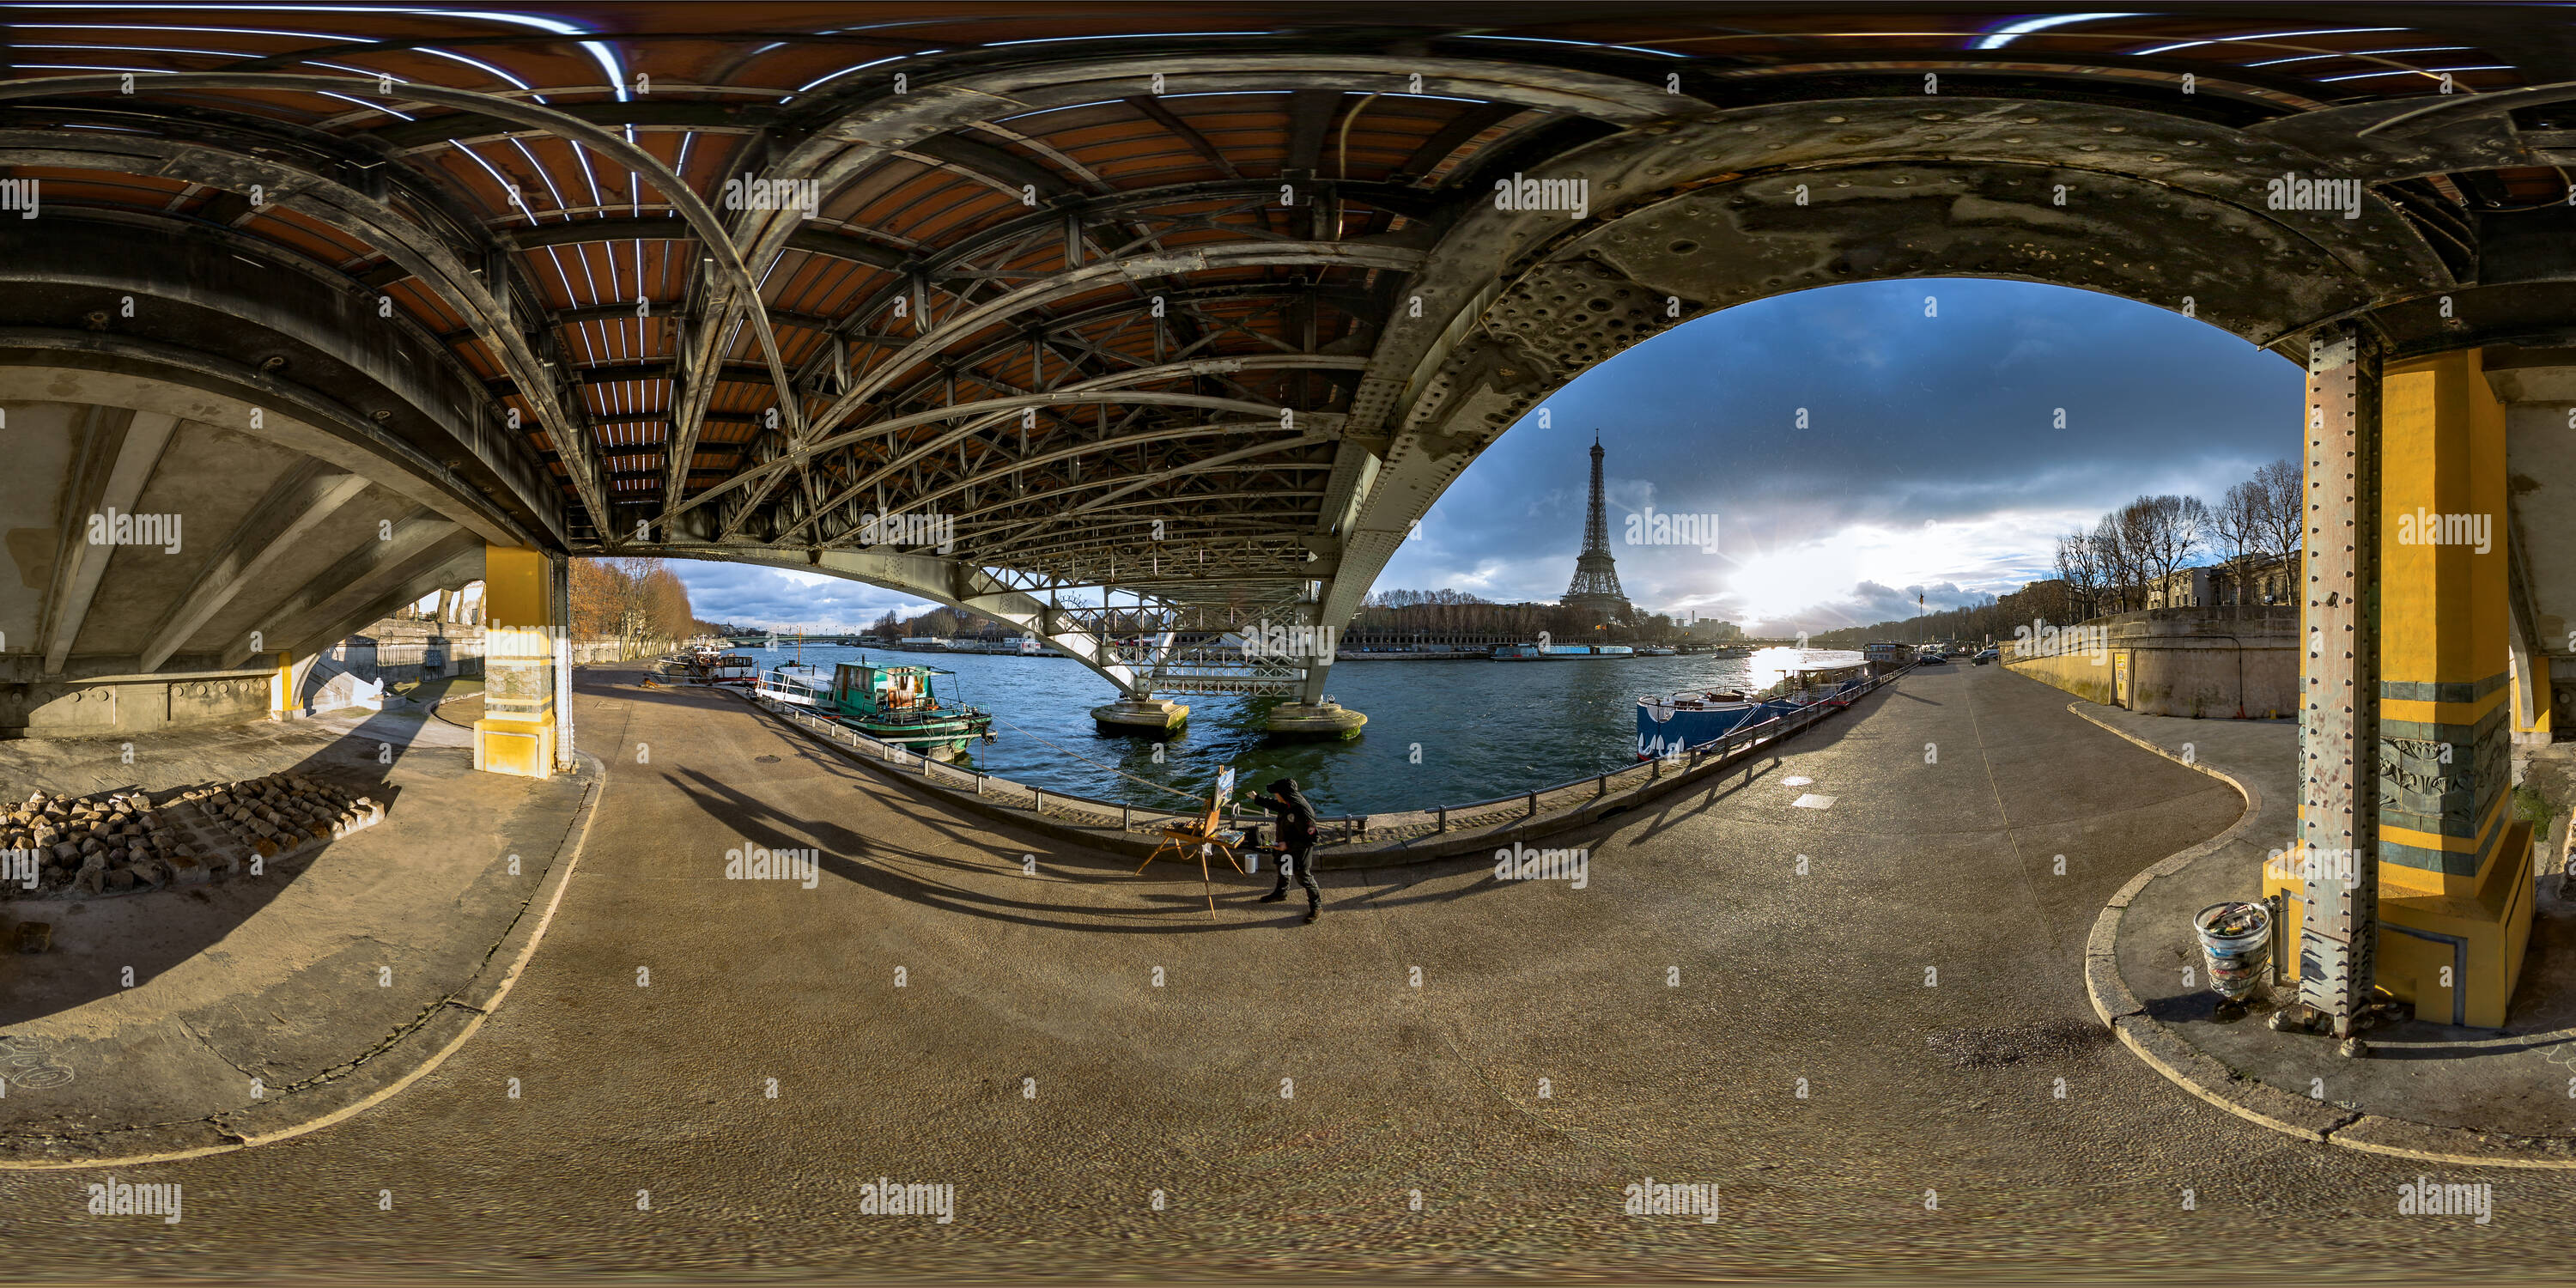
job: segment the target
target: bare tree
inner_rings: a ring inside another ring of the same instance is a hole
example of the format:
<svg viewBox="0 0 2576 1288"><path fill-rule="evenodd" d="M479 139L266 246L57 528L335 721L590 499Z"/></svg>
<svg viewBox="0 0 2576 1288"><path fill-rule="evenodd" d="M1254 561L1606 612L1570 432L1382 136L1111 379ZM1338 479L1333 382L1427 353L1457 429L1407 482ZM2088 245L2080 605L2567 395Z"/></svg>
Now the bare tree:
<svg viewBox="0 0 2576 1288"><path fill-rule="evenodd" d="M2140 584L2137 560L2121 528L2116 514L2108 514L2099 520L2086 540L2101 571L2102 581L2111 610L2116 613L2129 611Z"/></svg>
<svg viewBox="0 0 2576 1288"><path fill-rule="evenodd" d="M2206 505L2194 497L2167 494L2159 496L2141 496L2118 512L2114 521L2122 545L2134 563L2142 593L2148 587L2164 583L2199 548L2210 520Z"/></svg>
<svg viewBox="0 0 2576 1288"><path fill-rule="evenodd" d="M2305 488L2302 470L2296 461L2281 459L2259 468L2252 480L2260 495L2259 553L2267 559L2285 559L2302 549L2305 517ZM2301 583L2295 575L2288 580L2293 588Z"/></svg>
<svg viewBox="0 0 2576 1288"><path fill-rule="evenodd" d="M2102 559L2089 533L2079 530L2056 538L2055 568L2066 589L2067 601L2064 608L2070 622L2085 620L2100 615L2105 587Z"/></svg>
<svg viewBox="0 0 2576 1288"><path fill-rule="evenodd" d="M2232 598L2239 617L2265 540L2265 511L2268 489L2259 476L2231 486L2209 517L2209 531L2213 542L2225 558Z"/></svg>
<svg viewBox="0 0 2576 1288"><path fill-rule="evenodd" d="M2168 492L2160 497L2139 497L2121 508L2115 524L2120 532L2120 543L2136 565L2141 592L2152 585L2163 585L2192 555L2210 525L2210 508L2197 497L2179 497Z"/></svg>

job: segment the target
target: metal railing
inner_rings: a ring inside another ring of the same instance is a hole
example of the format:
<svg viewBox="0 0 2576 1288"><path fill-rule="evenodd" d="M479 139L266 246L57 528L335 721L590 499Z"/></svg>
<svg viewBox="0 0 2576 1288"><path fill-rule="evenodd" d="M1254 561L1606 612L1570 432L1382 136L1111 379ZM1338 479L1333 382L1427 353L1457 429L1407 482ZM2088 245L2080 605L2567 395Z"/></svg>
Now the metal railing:
<svg viewBox="0 0 2576 1288"><path fill-rule="evenodd" d="M1318 817L1325 844L1346 844L1374 833L1400 839L1413 834L1441 835L1451 830L1536 821L1542 813L1585 804L1663 778L1668 761L1686 775L1708 763L1794 736L1884 685L1893 676L1874 676L1847 693L1730 732L1718 739L1630 766L1483 800L1410 811ZM1088 825L1148 832L1203 816L1203 810L1163 811L1033 786L950 764L872 737L807 709L746 692L745 699L820 736L908 773L917 767L923 780L1046 817L1050 814ZM1230 826L1252 827L1239 803L1228 801L1220 812Z"/></svg>

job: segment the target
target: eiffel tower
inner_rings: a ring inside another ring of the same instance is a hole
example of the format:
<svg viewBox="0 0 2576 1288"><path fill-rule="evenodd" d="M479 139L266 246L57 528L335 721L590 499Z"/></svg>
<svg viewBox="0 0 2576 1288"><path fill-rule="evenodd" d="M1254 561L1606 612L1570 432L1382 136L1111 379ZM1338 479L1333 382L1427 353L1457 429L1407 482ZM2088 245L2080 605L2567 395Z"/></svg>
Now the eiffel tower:
<svg viewBox="0 0 2576 1288"><path fill-rule="evenodd" d="M1560 602L1565 606L1586 612L1602 620L1622 619L1632 611L1621 587L1607 539L1603 475L1604 450L1597 438L1590 450L1591 468L1589 503L1583 547L1572 582Z"/></svg>

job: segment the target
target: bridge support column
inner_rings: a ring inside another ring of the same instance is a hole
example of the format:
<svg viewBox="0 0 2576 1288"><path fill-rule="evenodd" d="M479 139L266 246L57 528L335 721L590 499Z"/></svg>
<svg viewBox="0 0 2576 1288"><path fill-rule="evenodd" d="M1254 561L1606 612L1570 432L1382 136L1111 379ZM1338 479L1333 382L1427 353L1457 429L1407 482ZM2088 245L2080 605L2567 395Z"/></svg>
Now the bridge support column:
<svg viewBox="0 0 2576 1288"><path fill-rule="evenodd" d="M2491 393L2474 350L2373 367L2369 336L2339 328L2313 350L2309 396L2300 841L2314 867L2266 874L2265 889L2297 893L2300 996L2338 1036L2350 1036L2377 989L2410 1003L2426 1021L2501 1026L2528 941L2532 912L2529 828L2508 816L2510 711L2504 409Z"/></svg>
<svg viewBox="0 0 2576 1288"><path fill-rule="evenodd" d="M269 719L279 721L292 720L299 708L297 700L297 670L292 652L281 650L265 655L271 662Z"/></svg>
<svg viewBox="0 0 2576 1288"><path fill-rule="evenodd" d="M2382 400L2384 446L2379 732L2380 985L2429 1021L2502 1026L2529 937L2534 901L2529 826L2510 817L2509 559L2505 411L2484 377L2481 352L2468 350L2391 365L2384 378Z"/></svg>
<svg viewBox="0 0 2576 1288"><path fill-rule="evenodd" d="M558 665L564 659L562 609L556 586L564 563L537 549L493 546L486 550L485 716L474 726L474 765L482 771L540 778L552 777L558 762Z"/></svg>
<svg viewBox="0 0 2576 1288"><path fill-rule="evenodd" d="M1325 696L1324 689L1332 663L1328 659L1310 662L1305 666L1299 701L1277 705L1266 715L1265 728L1269 734L1290 737L1350 738L1358 735L1367 722L1366 714L1343 707Z"/></svg>

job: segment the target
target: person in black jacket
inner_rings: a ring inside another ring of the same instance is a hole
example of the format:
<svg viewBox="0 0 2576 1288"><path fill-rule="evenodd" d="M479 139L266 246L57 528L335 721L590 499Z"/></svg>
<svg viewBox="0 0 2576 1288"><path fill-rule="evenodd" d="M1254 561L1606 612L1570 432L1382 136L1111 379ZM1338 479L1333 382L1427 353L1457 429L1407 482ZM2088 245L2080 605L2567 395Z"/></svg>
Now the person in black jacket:
<svg viewBox="0 0 2576 1288"><path fill-rule="evenodd" d="M1310 923L1319 918L1321 903L1320 887L1311 869L1311 855L1319 837L1316 812L1292 778L1281 778L1270 782L1264 804L1275 816L1280 856L1277 888L1260 900L1266 903L1285 899L1289 880L1293 875L1308 893L1310 907L1305 920Z"/></svg>

